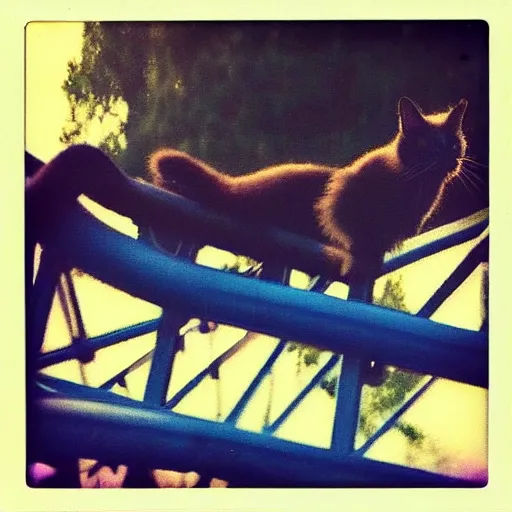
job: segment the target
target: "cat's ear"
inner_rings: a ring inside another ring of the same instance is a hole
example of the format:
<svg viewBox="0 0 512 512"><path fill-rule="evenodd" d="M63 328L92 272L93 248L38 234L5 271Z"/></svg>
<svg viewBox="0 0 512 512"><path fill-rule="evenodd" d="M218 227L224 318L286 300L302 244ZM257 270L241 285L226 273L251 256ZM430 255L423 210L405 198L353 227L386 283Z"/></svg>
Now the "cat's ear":
<svg viewBox="0 0 512 512"><path fill-rule="evenodd" d="M462 123L465 112L467 108L468 102L466 99L462 99L452 110L449 114L446 122L454 129L457 130L461 128Z"/></svg>
<svg viewBox="0 0 512 512"><path fill-rule="evenodd" d="M413 101L406 97L403 97L399 100L398 107L400 130L405 134L410 130L423 126L425 123L423 116L420 109Z"/></svg>

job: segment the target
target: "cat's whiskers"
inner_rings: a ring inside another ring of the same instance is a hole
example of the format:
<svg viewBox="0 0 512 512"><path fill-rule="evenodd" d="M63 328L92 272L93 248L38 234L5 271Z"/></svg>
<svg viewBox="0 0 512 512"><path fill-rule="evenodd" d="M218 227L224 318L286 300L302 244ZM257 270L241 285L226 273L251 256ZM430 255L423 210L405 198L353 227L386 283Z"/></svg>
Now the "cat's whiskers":
<svg viewBox="0 0 512 512"><path fill-rule="evenodd" d="M468 173L466 168L462 167L461 168L461 172L457 174L457 175L462 182L466 183L466 182L470 184L473 188L475 191L479 191L480 187L478 183L474 181L474 177L473 177Z"/></svg>
<svg viewBox="0 0 512 512"><path fill-rule="evenodd" d="M411 174L412 171L419 165L417 164L416 164L412 166L408 168L407 168L403 171L400 173L400 177L402 178Z"/></svg>
<svg viewBox="0 0 512 512"><path fill-rule="evenodd" d="M463 172L466 178L474 180L477 180L481 184L485 183L483 179L474 169L470 169L467 165L468 162L464 160L462 159L463 158L459 159L459 166L460 172ZM476 185L474 187L478 188Z"/></svg>
<svg viewBox="0 0 512 512"><path fill-rule="evenodd" d="M483 168L488 168L488 166L484 165L469 157L463 156L465 157L460 157L459 160L472 165Z"/></svg>
<svg viewBox="0 0 512 512"><path fill-rule="evenodd" d="M411 176L406 177L405 182L409 181L418 177L426 172L430 169L437 164L437 161L433 161L435 162L432 162L424 168L418 172L415 173Z"/></svg>
<svg viewBox="0 0 512 512"><path fill-rule="evenodd" d="M463 177L459 175L458 177L460 181L469 194L472 194L472 190L470 190L470 189L466 183L462 178Z"/></svg>
<svg viewBox="0 0 512 512"><path fill-rule="evenodd" d="M401 179L413 177L417 174L416 173L417 169L420 169L424 164L425 166L425 162L420 162L413 165L408 168L403 172L400 174Z"/></svg>
<svg viewBox="0 0 512 512"><path fill-rule="evenodd" d="M469 184L465 181L468 179L467 176L465 176L463 172L461 172L456 174L457 177L469 193L472 194L473 192L468 185ZM474 183L468 182L470 183L474 186L475 186Z"/></svg>
<svg viewBox="0 0 512 512"><path fill-rule="evenodd" d="M482 183L484 181L481 176L480 176L473 170L467 167L466 165L462 164L461 168L465 170L466 175L470 175L475 179L476 179Z"/></svg>

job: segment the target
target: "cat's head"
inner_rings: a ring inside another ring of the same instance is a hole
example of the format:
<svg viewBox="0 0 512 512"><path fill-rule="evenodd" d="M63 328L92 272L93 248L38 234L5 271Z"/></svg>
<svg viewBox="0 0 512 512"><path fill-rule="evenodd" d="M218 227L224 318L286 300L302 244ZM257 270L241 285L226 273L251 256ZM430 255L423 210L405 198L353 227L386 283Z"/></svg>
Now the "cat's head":
<svg viewBox="0 0 512 512"><path fill-rule="evenodd" d="M443 112L427 115L423 114L418 105L408 98L402 97L398 105L399 125L398 152L404 171L411 177L424 175L425 180L429 176L443 177L459 168L460 159L465 156L466 142L462 130L462 124L467 105L467 100L463 99L454 107Z"/></svg>

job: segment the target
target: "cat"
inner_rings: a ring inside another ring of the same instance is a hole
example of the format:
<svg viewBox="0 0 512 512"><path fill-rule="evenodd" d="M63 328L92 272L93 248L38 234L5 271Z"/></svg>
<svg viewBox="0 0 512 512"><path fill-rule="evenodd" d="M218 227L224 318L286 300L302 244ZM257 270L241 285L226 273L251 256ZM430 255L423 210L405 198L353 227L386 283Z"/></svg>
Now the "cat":
<svg viewBox="0 0 512 512"><path fill-rule="evenodd" d="M162 149L151 154L148 160L148 168L154 184L238 218L272 224L327 243L324 255L339 267L341 276L349 276L351 281L376 278L385 252L396 248L402 241L419 232L441 204L446 186L461 172L467 144L461 128L468 101L464 100L443 112L425 115L413 101L404 97L398 102L398 131L390 142L367 152L343 168L309 163L277 165L237 177L224 174L188 154L172 149ZM47 220L63 199L71 200L80 193L91 195L108 208L112 189L122 198L128 178L99 150L86 146L74 146L61 153L34 176L27 179L27 214L35 226L48 225ZM369 371L365 382L375 385L382 381L381 365L374 365ZM83 172L70 174L66 169L83 168Z"/></svg>
<svg viewBox="0 0 512 512"><path fill-rule="evenodd" d="M278 226L329 244L325 255L339 264L341 276L367 276L377 275L384 253L398 247L402 241L420 232L428 219L435 213L441 204L446 186L460 173L467 145L462 129L462 123L468 102L464 98L455 106L442 112L425 115L417 104L407 97L402 97L398 103L398 130L393 139L384 145L368 151L348 165L337 167L307 163L292 163L277 165L239 176L224 174L186 153L166 148L155 151L148 159L148 168L153 184L239 218L258 221Z"/></svg>

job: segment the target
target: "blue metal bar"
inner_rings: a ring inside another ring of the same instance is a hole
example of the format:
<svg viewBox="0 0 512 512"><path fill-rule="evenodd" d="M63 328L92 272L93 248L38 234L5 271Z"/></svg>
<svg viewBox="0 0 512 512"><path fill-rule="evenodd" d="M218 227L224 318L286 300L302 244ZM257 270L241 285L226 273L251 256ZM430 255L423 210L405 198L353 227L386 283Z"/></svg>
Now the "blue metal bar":
<svg viewBox="0 0 512 512"><path fill-rule="evenodd" d="M61 273L61 278L56 288L64 315L67 323L69 333L71 337L71 343L74 347L83 385L89 385L84 363L91 362L94 358L94 351L92 351L86 340L87 336L74 286L68 270Z"/></svg>
<svg viewBox="0 0 512 512"><path fill-rule="evenodd" d="M329 450L300 444L234 428L230 425L186 417L167 411L82 400L52 397L39 400L35 405L34 417L38 427L30 441L29 449L43 462L53 457L86 458L115 461L129 465L135 464L181 471L195 470L201 473L212 473L237 485L245 484L262 487L468 487L485 485L359 457L340 457Z"/></svg>
<svg viewBox="0 0 512 512"><path fill-rule="evenodd" d="M480 235L488 226L488 219L486 219L464 228L459 231L449 234L422 246L411 250L397 256L393 257L385 262L381 270L380 275L384 275L405 266L437 253L468 241Z"/></svg>
<svg viewBox="0 0 512 512"><path fill-rule="evenodd" d="M57 285L58 285L62 268L58 263L54 253L45 249L42 252L38 271L31 294L31 302L29 305L29 312L27 326L28 347L32 355L37 354L43 345L47 322L49 317Z"/></svg>
<svg viewBox="0 0 512 512"><path fill-rule="evenodd" d="M422 317L430 317L440 306L464 281L473 271L476 267L486 256L488 252L488 237L486 237L475 246L453 272L450 276L432 296L416 315ZM377 440L394 426L399 417L421 397L431 386L437 380L432 376L426 384L425 384L390 417L356 452L363 455Z"/></svg>
<svg viewBox="0 0 512 512"><path fill-rule="evenodd" d="M355 437L357 431L359 415L361 388L361 379L362 365L361 360L354 357L348 357L344 354L342 364L342 372L338 384L336 398L335 415L332 434L331 448L334 452L345 455L349 454L353 450Z"/></svg>
<svg viewBox="0 0 512 512"><path fill-rule="evenodd" d="M186 322L186 318L181 314L171 311L165 311L162 315L157 337L155 349L152 359L151 366L146 385L144 397L144 402L157 406L162 406L165 402L168 387L170 381L170 377L179 339L179 328Z"/></svg>
<svg viewBox="0 0 512 512"><path fill-rule="evenodd" d="M225 421L228 423L236 423L250 400L263 380L270 372L275 362L286 346L287 342L283 340L280 340L268 358L255 377L244 392L227 417Z"/></svg>
<svg viewBox="0 0 512 512"><path fill-rule="evenodd" d="M287 341L280 340L265 363L264 364L232 410L228 415L225 421L229 423L236 423L243 411L263 380L270 372L275 362L286 346ZM310 287L310 291L323 292L327 289L331 282L330 280L318 276L312 280ZM197 385L203 378L209 374L208 370L214 364L218 366L215 362L203 371L204 375L201 379L195 378L190 381L181 391L177 393L173 399L177 397L180 401L186 395L181 393L190 392L192 388L192 384ZM284 280L289 280L289 273L286 269L281 277ZM173 402L173 407L179 402Z"/></svg>
<svg viewBox="0 0 512 512"><path fill-rule="evenodd" d="M338 382L336 400L335 415L331 440L331 448L335 453L347 454L353 451L354 444L358 426L361 395L362 379L361 379L364 368L370 365L370 361L351 354L344 353L341 374ZM374 282L369 280L350 284L348 299L368 302L372 301Z"/></svg>
<svg viewBox="0 0 512 512"><path fill-rule="evenodd" d="M283 350L286 345L286 341L280 340L267 360L244 392L239 400L228 415L225 421L229 423L236 423L249 401L252 397L265 377L272 371L273 365ZM271 267L268 265L262 265L262 270L261 277L269 279L279 280L285 284L289 281L291 270L286 268L276 271L275 267Z"/></svg>
<svg viewBox="0 0 512 512"><path fill-rule="evenodd" d="M56 289L66 322L70 336L72 337L72 343L78 335L77 331L73 327L73 319L71 310L69 302L69 298L66 292L65 286L63 284L61 279L56 287ZM62 279L62 274L60 278Z"/></svg>
<svg viewBox="0 0 512 512"><path fill-rule="evenodd" d="M424 384L406 401L393 414L371 437L367 439L363 445L355 451L356 454L363 455L378 439L395 426L397 420L436 382L437 378L435 377L430 377L428 381Z"/></svg>
<svg viewBox="0 0 512 512"><path fill-rule="evenodd" d="M277 263L271 262L268 263L264 262L261 269L260 278L284 284L287 284L289 280L291 271L289 267L281 265Z"/></svg>
<svg viewBox="0 0 512 512"><path fill-rule="evenodd" d="M285 347L287 342L284 340L280 340L265 363L264 364L232 410L230 414L226 417L226 422L235 423L239 418L241 414L265 377L269 374L275 362ZM310 291L321 292L323 293L331 283L330 280L317 276L311 280L309 288Z"/></svg>
<svg viewBox="0 0 512 512"><path fill-rule="evenodd" d="M128 374L137 369L147 362L151 360L154 354L155 350L154 348L139 358L133 363L123 370L111 378L106 381L97 388L102 389L110 389L116 384L123 380Z"/></svg>
<svg viewBox="0 0 512 512"><path fill-rule="evenodd" d="M322 273L341 280L338 266L326 259L323 243L277 227L256 223L249 224L226 216L185 198L168 192L146 183L130 180L130 192L141 200L136 204L119 204L115 210L132 218L136 223L141 216L137 210L144 204L152 204L150 210L161 209L170 213L163 218L172 218L177 220L171 229L181 236L189 236L192 231L196 239L206 244L236 253L249 254L256 259L264 262L268 265L271 260L310 273ZM270 258L266 247L276 247ZM155 219L149 219L150 224L155 224ZM148 222L147 215L142 215L143 219Z"/></svg>
<svg viewBox="0 0 512 512"><path fill-rule="evenodd" d="M147 381L144 397L145 402L160 406L164 405L166 398L175 357L181 346L182 338L179 333L179 328L189 319L181 311L165 310L164 308L158 331L155 348ZM196 258L198 247L197 243L189 241L181 240L176 251L176 255L184 257L192 261Z"/></svg>
<svg viewBox="0 0 512 512"><path fill-rule="evenodd" d="M146 404L109 391L80 384L46 375L38 374L36 382L36 387L39 398L55 394L64 396L67 398L97 401L112 404L118 404L141 408L143 409L148 407Z"/></svg>
<svg viewBox="0 0 512 512"><path fill-rule="evenodd" d="M205 378L210 375L223 363L226 361L247 345L250 340L249 335L251 333L247 333L244 337L215 359L205 368L201 371L178 391L174 395L170 400L165 403L164 407L171 409L173 408Z"/></svg>
<svg viewBox="0 0 512 512"><path fill-rule="evenodd" d="M313 377L310 381L290 403L274 422L267 426L263 430L265 433L272 434L287 420L290 415L311 391L320 383L322 378L332 369L341 357L337 355L332 355L326 363Z"/></svg>
<svg viewBox="0 0 512 512"><path fill-rule="evenodd" d="M471 274L475 269L488 255L488 236L479 242L467 255L464 259L429 299L416 315L427 318L433 315L434 313Z"/></svg>
<svg viewBox="0 0 512 512"><path fill-rule="evenodd" d="M146 321L127 327L123 328L101 335L87 339L87 344L93 352L127 340L150 333L156 330L160 321L160 318ZM69 360L76 359L78 355L77 347L74 345L73 345L42 354L38 357L37 366L40 369Z"/></svg>
<svg viewBox="0 0 512 512"><path fill-rule="evenodd" d="M63 278L67 288L69 298L71 305L71 310L74 316L77 328L77 333L79 338L83 339L87 338L85 327L78 300L75 287L72 279L68 270L63 273Z"/></svg>
<svg viewBox="0 0 512 512"><path fill-rule="evenodd" d="M436 323L401 312L353 301L346 301L273 283L250 279L198 265L162 254L112 229L80 210L70 210L68 215L62 218L60 229L51 229L52 242L66 254L66 260L96 277L134 296L162 306L186 310L189 317L208 318L218 322L281 338L295 340L337 353L351 354L419 372L436 375L485 387L488 381L487 357L488 353L487 334Z"/></svg>

